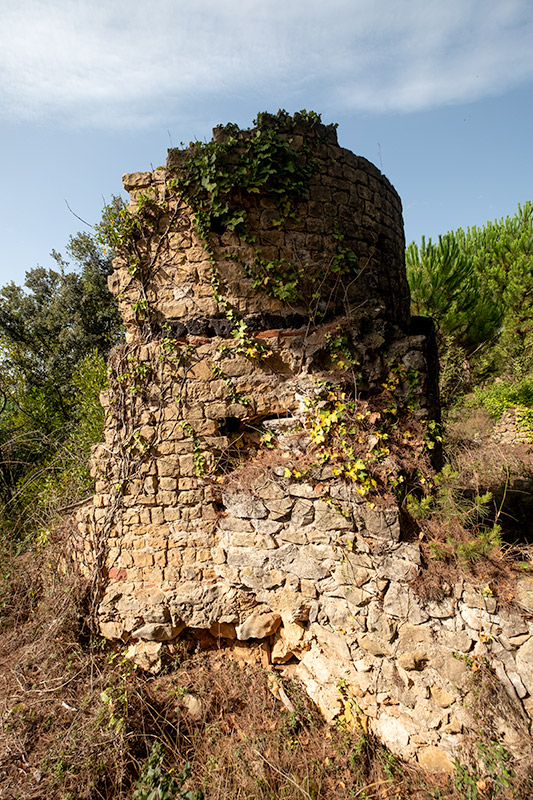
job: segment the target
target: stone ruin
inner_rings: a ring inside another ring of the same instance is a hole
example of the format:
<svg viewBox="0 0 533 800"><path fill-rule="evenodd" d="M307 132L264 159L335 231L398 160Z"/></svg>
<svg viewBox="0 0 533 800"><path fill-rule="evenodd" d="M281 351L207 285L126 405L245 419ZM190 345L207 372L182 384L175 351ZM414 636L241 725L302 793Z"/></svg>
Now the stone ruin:
<svg viewBox="0 0 533 800"><path fill-rule="evenodd" d="M424 591L423 557L418 538L405 529L395 486L429 467L426 443L439 413L435 343L430 322L410 317L401 202L392 185L373 165L338 145L335 128L307 115L263 115L251 132L218 127L211 144L170 152L166 167L123 176L131 204L114 219L115 263L109 286L117 297L126 328L126 341L111 354L109 388L101 398L106 413L105 440L93 449L94 500L79 513L79 533L73 544L78 563L91 582L100 633L129 647L127 656L154 673L175 653L181 636L193 635L243 657L256 649L266 665L299 678L328 719L364 724L395 753L431 769L449 771L482 721L487 735L520 756L528 738L533 708L533 588L526 577L517 591L524 612L511 609L464 580L441 586L437 598ZM212 214L213 185L196 181L191 159L196 156L236 178ZM486 659L495 677L490 703L481 710L475 667ZM258 146L264 141L281 157L283 174L300 176L285 189ZM271 175L263 184L238 184L250 162Z"/></svg>

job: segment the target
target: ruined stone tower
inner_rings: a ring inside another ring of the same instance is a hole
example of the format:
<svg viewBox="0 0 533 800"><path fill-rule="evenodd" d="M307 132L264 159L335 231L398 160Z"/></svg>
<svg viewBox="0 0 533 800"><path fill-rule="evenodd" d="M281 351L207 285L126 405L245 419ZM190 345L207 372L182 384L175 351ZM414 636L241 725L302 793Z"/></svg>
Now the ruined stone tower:
<svg viewBox="0 0 533 800"><path fill-rule="evenodd" d="M93 504L80 513L78 559L91 579L101 634L130 644L129 653L144 668L157 670L184 630L208 632L220 646L245 648L260 639L266 661L292 668L330 719L342 712L352 697L382 739L398 753L448 767L463 739L464 714L459 704L466 668L451 652L469 652L484 628L454 624L460 603L466 603L461 586L433 610L409 588L421 565L418 542L403 541L398 492L415 470L429 470L428 449L438 412L437 365L431 325L410 318L401 203L392 185L371 163L338 146L335 127L322 125L315 114L259 116L255 128L244 132L231 125L216 129L212 143L171 151L165 168L123 176L131 204L115 216L104 232L117 253L109 288L117 296L126 327L126 342L110 356L110 385L102 400L106 412L105 441L92 452L96 491Z"/></svg>

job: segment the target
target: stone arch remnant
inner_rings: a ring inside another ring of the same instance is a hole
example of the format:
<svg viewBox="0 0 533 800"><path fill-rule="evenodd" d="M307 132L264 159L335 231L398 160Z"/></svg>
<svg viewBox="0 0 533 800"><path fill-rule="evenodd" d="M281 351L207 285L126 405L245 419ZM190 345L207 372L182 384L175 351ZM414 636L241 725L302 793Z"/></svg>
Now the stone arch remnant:
<svg viewBox="0 0 533 800"><path fill-rule="evenodd" d="M112 216L101 232L116 252L110 289L117 297L126 328L126 342L111 353L109 387L101 398L106 414L104 441L93 449L92 468L97 487L93 502L80 512L75 550L79 564L92 581L96 618L102 635L129 644L128 654L146 669L157 670L185 630L201 630L231 649L261 640L265 659L296 673L330 720L355 707L392 751L439 769L450 769L468 731L469 656L499 627L504 654L498 663L507 706L515 709L514 727L501 715L493 722L512 747L527 723L533 686L531 622L499 613L493 601L462 582L438 603L421 599L410 586L422 567L419 544L402 533L398 486L430 467L431 435L438 417L437 361L431 324L410 317L401 204L395 189L371 163L338 146L335 127L323 125L317 114L260 114L253 129L243 131L232 125L216 128L211 142L169 152L167 167L123 176L131 204Z"/></svg>

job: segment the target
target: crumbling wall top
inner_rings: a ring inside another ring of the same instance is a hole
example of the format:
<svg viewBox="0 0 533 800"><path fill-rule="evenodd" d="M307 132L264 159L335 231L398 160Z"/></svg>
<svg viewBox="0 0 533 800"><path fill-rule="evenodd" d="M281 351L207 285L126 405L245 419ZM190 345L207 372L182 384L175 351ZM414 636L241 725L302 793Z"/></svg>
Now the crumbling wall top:
<svg viewBox="0 0 533 800"><path fill-rule="evenodd" d="M123 181L131 196L131 209L137 213L138 263L133 268L120 253L110 288L124 300L123 311L128 327L145 318L146 305L155 320L180 323L178 330L203 329L228 330L228 309L243 319L250 330L320 324L339 316L373 312L406 330L409 322L409 292L405 274L403 225L400 199L388 180L370 162L338 146L335 126L323 126L318 115L301 113L293 116L260 114L253 129L243 130L232 124L215 128L212 142L191 144L187 149L171 149L165 169L125 176ZM147 224L162 234L158 239L150 238L141 221L144 214Z"/></svg>

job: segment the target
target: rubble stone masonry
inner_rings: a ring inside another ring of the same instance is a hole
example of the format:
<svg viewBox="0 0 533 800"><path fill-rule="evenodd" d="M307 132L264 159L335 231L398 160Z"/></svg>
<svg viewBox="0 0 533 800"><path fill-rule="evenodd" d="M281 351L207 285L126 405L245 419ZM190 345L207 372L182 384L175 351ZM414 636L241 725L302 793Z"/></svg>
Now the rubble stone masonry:
<svg viewBox="0 0 533 800"><path fill-rule="evenodd" d="M93 585L99 628L104 636L127 643L129 655L144 668L157 671L185 631L201 631L230 650L261 642L266 661L299 677L329 720L349 712L364 721L393 752L433 769L449 771L477 725L476 665L486 659L496 677L494 703L483 711L492 736L519 755L528 736L533 706L533 580L524 577L517 590L524 612L501 607L495 598L462 580L445 588L438 602L413 591L423 563L419 543L404 532L396 495L344 448L352 476L321 448L349 402L351 418L364 420L356 433L345 428L364 463L375 463L377 474L402 480L401 456L383 446L378 428L364 422L406 411L402 442L438 417L437 363L431 325L410 318L400 198L385 177L369 162L338 146L334 128L296 117L275 128L282 142L289 142L299 160L313 159L312 176L286 216L280 211L279 194L264 190L231 198L246 213L247 235L212 225L207 238L199 236L190 200L180 188L190 150L171 152L166 168L123 176L131 201L117 236L115 267L109 287L118 298L126 329L126 342L111 354L109 388L101 398L106 413L105 440L92 451L95 498L79 515L79 536L73 544L78 562ZM299 290L287 300L280 296L283 277ZM215 129L215 141L223 144L231 136L226 129ZM256 132L230 133L245 144Z"/></svg>

